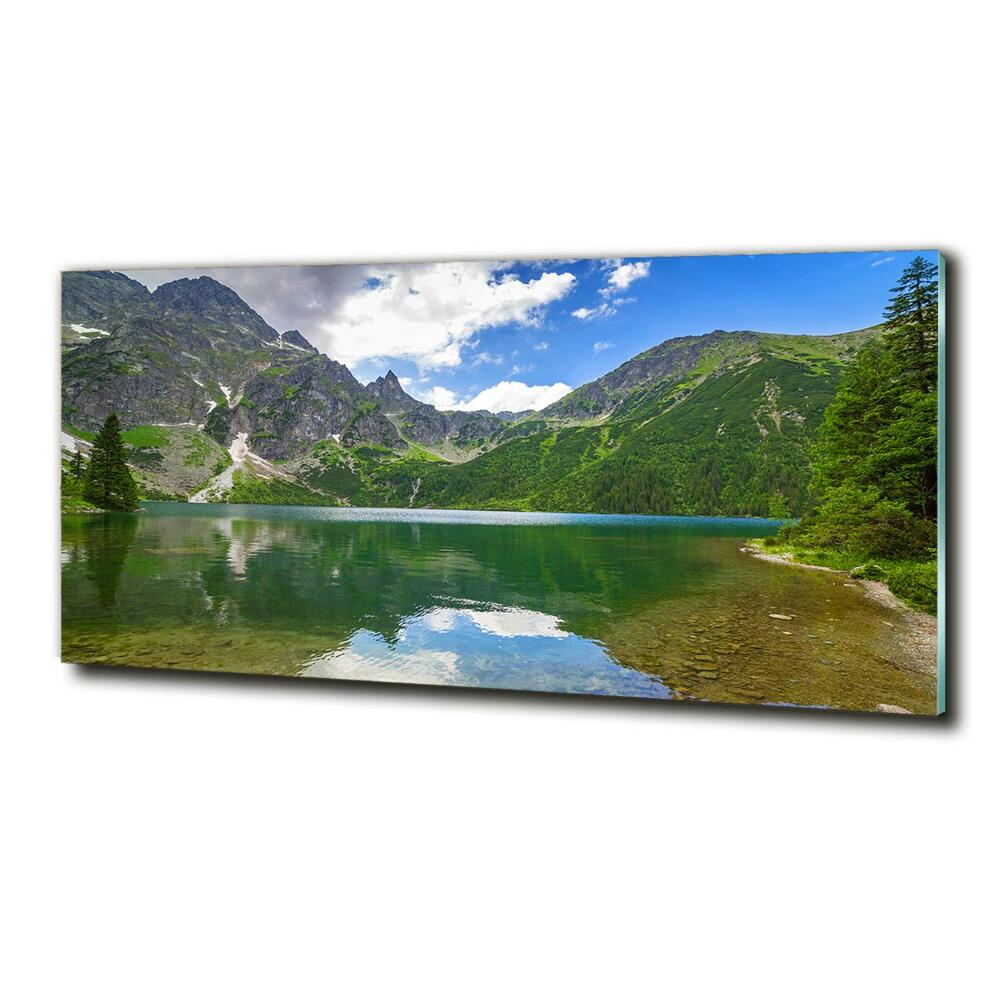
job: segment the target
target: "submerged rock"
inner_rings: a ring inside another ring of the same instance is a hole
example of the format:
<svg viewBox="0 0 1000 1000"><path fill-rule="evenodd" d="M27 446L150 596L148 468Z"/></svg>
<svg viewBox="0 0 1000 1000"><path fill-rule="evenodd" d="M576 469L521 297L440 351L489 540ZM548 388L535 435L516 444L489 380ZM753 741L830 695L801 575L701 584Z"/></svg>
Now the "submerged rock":
<svg viewBox="0 0 1000 1000"><path fill-rule="evenodd" d="M879 712L891 714L914 714L914 713L900 706L889 704L881 703L876 706L876 711Z"/></svg>

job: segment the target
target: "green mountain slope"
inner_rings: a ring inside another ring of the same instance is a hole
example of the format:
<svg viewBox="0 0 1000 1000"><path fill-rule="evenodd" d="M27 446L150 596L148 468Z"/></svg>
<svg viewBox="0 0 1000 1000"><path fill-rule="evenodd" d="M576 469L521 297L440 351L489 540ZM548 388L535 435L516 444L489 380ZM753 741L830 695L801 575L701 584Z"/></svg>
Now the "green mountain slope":
<svg viewBox="0 0 1000 1000"><path fill-rule="evenodd" d="M541 412L541 417L573 422L620 415L646 402L662 399L664 393L681 393L717 370L770 357L816 366L828 362L847 362L879 328L874 328L826 337L769 334L751 331L715 331L703 336L680 337L667 340L637 355L606 375L573 391Z"/></svg>
<svg viewBox="0 0 1000 1000"><path fill-rule="evenodd" d="M784 515L802 513L806 504L808 448L849 358L876 333L874 329L830 337L785 337L778 335L718 332L702 337L667 341L600 380L580 388L532 419L508 429L508 441L461 467L430 471L421 486L416 503L447 507L681 514Z"/></svg>

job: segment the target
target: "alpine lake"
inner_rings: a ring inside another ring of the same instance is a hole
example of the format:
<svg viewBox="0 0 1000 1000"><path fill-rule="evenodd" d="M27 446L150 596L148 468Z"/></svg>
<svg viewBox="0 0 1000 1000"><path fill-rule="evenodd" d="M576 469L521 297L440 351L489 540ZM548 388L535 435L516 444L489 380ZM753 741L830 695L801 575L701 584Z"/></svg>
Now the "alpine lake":
<svg viewBox="0 0 1000 1000"><path fill-rule="evenodd" d="M936 682L932 672L915 668L903 611L878 605L842 575L765 562L740 551L744 539L776 532L779 522L743 519L393 509L254 506L150 502L140 513L62 516L62 659L73 663L280 675L733 703L776 704L870 711L883 702L920 714L934 714Z"/></svg>

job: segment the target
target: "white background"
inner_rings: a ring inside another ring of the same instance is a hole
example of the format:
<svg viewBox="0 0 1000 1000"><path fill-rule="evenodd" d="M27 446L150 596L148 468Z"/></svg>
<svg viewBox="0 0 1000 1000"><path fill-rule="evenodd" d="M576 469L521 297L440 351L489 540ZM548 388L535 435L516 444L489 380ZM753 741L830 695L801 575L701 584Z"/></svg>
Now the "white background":
<svg viewBox="0 0 1000 1000"><path fill-rule="evenodd" d="M13 1000L373 997L995 997L997 682L995 552L997 328L996 33L985 5L969 3L533 4L296 4L20 4L5 12L2 247L5 663L0 668L0 989ZM953 662L960 684L951 719L935 722L259 681L87 674L57 661L57 273L62 267L937 246L951 255L954 388Z"/></svg>

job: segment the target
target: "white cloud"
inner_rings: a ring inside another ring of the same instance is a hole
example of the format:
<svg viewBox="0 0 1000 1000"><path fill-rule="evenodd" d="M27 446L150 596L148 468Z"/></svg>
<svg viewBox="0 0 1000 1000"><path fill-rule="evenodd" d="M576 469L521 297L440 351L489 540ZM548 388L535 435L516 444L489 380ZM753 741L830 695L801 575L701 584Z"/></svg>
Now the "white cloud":
<svg viewBox="0 0 1000 1000"><path fill-rule="evenodd" d="M875 261L870 264L870 267L877 267L895 260L895 256L889 256L882 258Z"/></svg>
<svg viewBox="0 0 1000 1000"><path fill-rule="evenodd" d="M546 351L549 347L549 343L545 341L541 341L533 344L533 350L538 351Z"/></svg>
<svg viewBox="0 0 1000 1000"><path fill-rule="evenodd" d="M575 258L554 258L550 259L541 259L520 261L524 266L539 270L544 270L571 265L578 263L579 259Z"/></svg>
<svg viewBox="0 0 1000 1000"><path fill-rule="evenodd" d="M498 365L502 364L504 360L502 356L498 355L492 355L485 351L475 354L472 364L476 366L483 364L489 364Z"/></svg>
<svg viewBox="0 0 1000 1000"><path fill-rule="evenodd" d="M631 263L623 263L619 260L614 262L606 262L613 265L607 276L607 287L601 289L600 294L606 298L614 294L625 291L632 283L649 275L650 271L651 261L638 261Z"/></svg>
<svg viewBox="0 0 1000 1000"><path fill-rule="evenodd" d="M648 276L650 272L651 261L638 261L631 263L624 263L621 258L604 259L598 264L598 269L606 273L606 286L599 289L599 294L603 299L608 300L593 307L581 307L571 312L572 316L582 321L606 319L616 314L619 308L635 302L635 297L626 297L621 294L634 282Z"/></svg>
<svg viewBox="0 0 1000 1000"><path fill-rule="evenodd" d="M535 369L537 365L531 364L515 364L512 368L510 374L511 376L515 376L527 373Z"/></svg>
<svg viewBox="0 0 1000 1000"><path fill-rule="evenodd" d="M570 314L581 321L588 321L608 318L616 313L617 309L607 303L602 303L592 308L581 307L575 310Z"/></svg>
<svg viewBox="0 0 1000 1000"><path fill-rule="evenodd" d="M401 386L405 389L413 385L414 381L411 377L405 376L399 376L398 380Z"/></svg>
<svg viewBox="0 0 1000 1000"><path fill-rule="evenodd" d="M613 342L607 341L599 341L593 344L593 349L595 353L600 353L614 346Z"/></svg>
<svg viewBox="0 0 1000 1000"><path fill-rule="evenodd" d="M561 398L572 390L570 386L560 382L550 385L541 385L529 386L522 382L505 380L480 392L471 399L457 407L464 410L484 409L494 412L504 411L539 410Z"/></svg>
<svg viewBox="0 0 1000 1000"><path fill-rule="evenodd" d="M440 410L456 409L457 395L452 391L440 386L434 386L434 387L414 393L415 397L422 401L430 404Z"/></svg>
<svg viewBox="0 0 1000 1000"><path fill-rule="evenodd" d="M439 386L415 394L420 399L438 408L464 411L487 410L491 412L533 410L539 410L561 398L572 390L569 385L559 382L549 385L537 385L531 386L519 381L504 380L462 401L455 392Z"/></svg>
<svg viewBox="0 0 1000 1000"><path fill-rule="evenodd" d="M547 272L524 282L514 273L501 273L502 265L495 262L374 266L366 269L366 284L340 300L333 315L320 325L317 346L350 366L375 357L409 358L422 370L455 367L461 363L462 350L480 329L510 323L533 327L540 324L547 304L564 297L576 285L574 274Z"/></svg>

